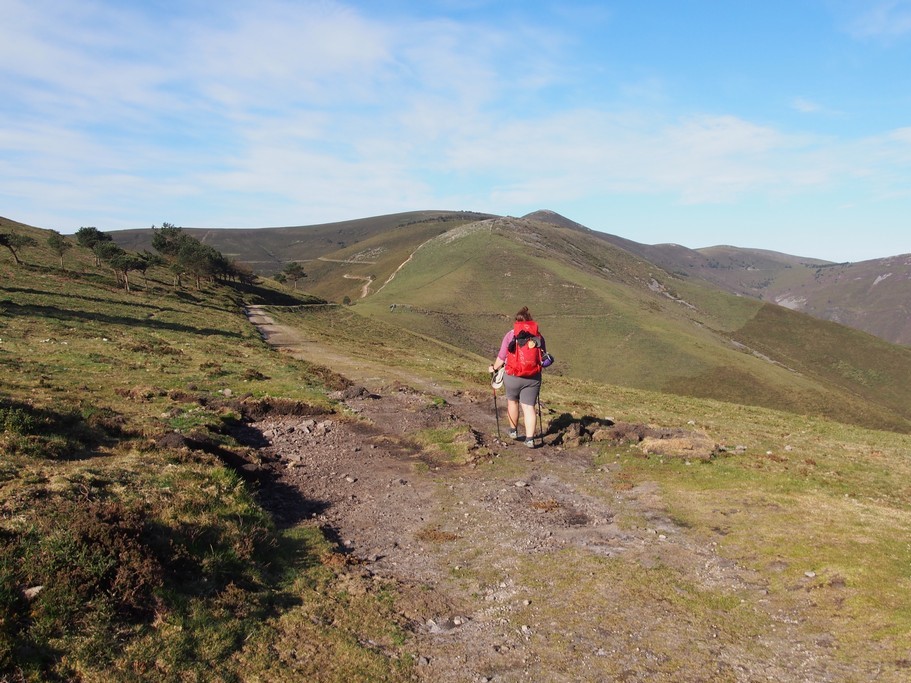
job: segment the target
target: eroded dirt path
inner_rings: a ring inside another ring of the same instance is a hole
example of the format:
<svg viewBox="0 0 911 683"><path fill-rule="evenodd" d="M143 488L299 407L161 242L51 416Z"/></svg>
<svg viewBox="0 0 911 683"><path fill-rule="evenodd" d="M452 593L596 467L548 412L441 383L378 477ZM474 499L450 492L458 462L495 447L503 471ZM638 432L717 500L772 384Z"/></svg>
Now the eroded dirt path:
<svg viewBox="0 0 911 683"><path fill-rule="evenodd" d="M718 555L712 542L697 538L670 519L654 486L628 487L619 477L619 464L596 459L594 450L549 445L530 451L522 443L498 441L491 394L452 391L442 386L348 358L300 330L277 325L260 311L251 309L248 316L270 343L347 376L356 385L341 396L348 414L305 418L274 418L253 425L269 443L262 451L275 476L267 503L279 524L318 524L351 556L363 574L396 581L399 606L411 627L419 679L429 681L836 681L865 679L834 656L828 634L804 632L799 617L762 606L767 590L761 578ZM454 430L467 449L456 459L419 444L419 434L441 429ZM721 596L716 616L693 612L696 597L704 592Z"/></svg>

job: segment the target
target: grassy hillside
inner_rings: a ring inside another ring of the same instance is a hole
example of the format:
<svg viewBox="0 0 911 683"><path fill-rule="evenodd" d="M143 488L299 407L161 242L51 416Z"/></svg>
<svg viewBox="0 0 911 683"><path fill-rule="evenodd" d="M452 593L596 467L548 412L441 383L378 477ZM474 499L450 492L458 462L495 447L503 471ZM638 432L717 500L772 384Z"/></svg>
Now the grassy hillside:
<svg viewBox="0 0 911 683"><path fill-rule="evenodd" d="M377 597L378 584L340 600L353 586L337 582L335 547L316 527L279 530L256 498L257 454L231 436L245 414L333 412L325 387L341 387L333 373L270 350L243 316L239 301L295 303L288 294L255 287L242 291L220 286L174 291L168 272L151 273L128 294L78 246L66 253L63 269L47 246L45 232L17 224L15 230L33 237L38 246L22 250L22 267L0 252L0 663L0 679L12 681L246 680L272 665L268 653L279 633L265 626L277 618L317 610L328 625L297 627L315 650L309 666L337 672L338 680L399 680L408 665L361 643L377 642L393 653L402 641L388 601Z"/></svg>
<svg viewBox="0 0 911 683"><path fill-rule="evenodd" d="M308 275L306 282L307 289L328 300L342 302L347 297L352 301L360 299L381 287L390 276L410 257L411 253L427 240L473 219L447 219L432 218L428 220L416 220L364 238L351 245L328 253L322 257L308 260L304 265Z"/></svg>
<svg viewBox="0 0 911 683"><path fill-rule="evenodd" d="M851 330L742 297L735 297L689 279L674 277L584 231L517 219L493 219L454 229L423 245L393 279L358 305L365 313L492 358L514 312L527 304L545 332L549 349L558 359L554 372L611 384L706 397L832 417L855 424L906 431L911 427L911 352Z"/></svg>
<svg viewBox="0 0 911 683"><path fill-rule="evenodd" d="M905 434L865 429L832 420L747 405L802 390L871 410L865 420L885 420L901 402L905 352L787 311L673 279L623 251L599 249L572 227L553 231L505 220L460 227L425 243L387 285L354 307L274 306L272 314L349 357L379 359L444 386L490 396L484 369L514 310L527 303L541 320L559 364L545 379L545 418L598 418L699 431L719 447L706 459L660 455L629 444L603 444L583 453L555 450L537 458L583 463L586 496L612 506L617 535L652 529L655 548L662 545L654 518L636 514L623 497L652 499L680 537L705 559L693 572L671 553L658 563L636 552L611 557L580 550L529 553L509 570L509 582L537 590L517 621L500 626L533 644L539 656L571 666L590 654L562 632L576 626L595 639L642 629L647 640L627 643L647 663L622 675L672 679L705 661L726 663L717 680L740 680L737 653L781 654L767 643L791 642L812 661L795 660L794 678L845 670L842 680L903 681L911 664L911 599L907 569L911 561L911 443ZM70 250L61 270L41 231L17 224L39 244L22 252L23 267L0 251L0 677L8 680L203 681L281 680L296 675L331 681L412 680L417 673L395 584L347 574L331 540L313 523L279 530L257 498L256 450L239 444L231 432L244 413L335 411L325 391L343 384L332 372L267 348L240 311L241 298L289 304L289 290L172 289L170 275L153 272L128 295L80 248ZM714 380L735 393L721 401L641 388L728 364L743 377L707 376L695 384L708 393ZM528 456L525 448L447 474L478 482L519 471ZM417 460L412 476L427 476L445 498L452 482ZM519 626L556 624L557 637L544 641ZM766 385L778 394L731 403ZM595 365L623 382L591 381ZM723 567L736 568L740 583L722 584ZM278 653L302 667L294 671L277 668ZM596 610L598 622L573 623ZM504 606L478 599L484 612ZM493 431L493 417L475 428ZM450 562L457 581L466 570ZM861 391L884 395L880 405Z"/></svg>
<svg viewBox="0 0 911 683"><path fill-rule="evenodd" d="M906 307L911 262L906 255L855 263L834 264L820 259L731 246L721 246L692 249L676 244L643 244L618 236L595 232L552 211L541 210L524 217L529 220L588 235L602 244L612 245L679 278L708 283L727 292L757 298L864 331L896 344L911 345L911 320ZM294 260L304 263L306 271L314 276L312 289L329 300L358 299L382 283L423 240L461 224L495 216L466 211L415 211L320 225L253 229L215 229L187 228L189 233L230 257L247 264L257 273L272 275ZM120 246L137 251L151 248L150 230L124 230L113 233ZM377 248L383 254L377 263Z"/></svg>
<svg viewBox="0 0 911 683"><path fill-rule="evenodd" d="M360 243L368 243L374 237L403 227L436 222L443 226L485 217L485 215L472 212L432 211L414 211L318 225L251 229L221 229L183 228L187 233L237 261L249 264L255 272L268 275L278 272L290 261L304 262L309 270L314 259L331 256L336 251L356 253L365 249ZM135 251L151 250L152 233L149 229L114 231L110 233L123 248Z"/></svg>
<svg viewBox="0 0 911 683"><path fill-rule="evenodd" d="M763 250L723 246L694 249L672 244L646 245L611 235L599 235L603 240L655 264L674 276L707 282L725 291L779 304L824 320L836 322L877 336L892 343L911 345L911 322L907 302L911 293L911 256L906 254L854 263L835 263Z"/></svg>
<svg viewBox="0 0 911 683"><path fill-rule="evenodd" d="M766 299L820 318L833 321L871 333L889 341L911 346L911 318L909 314L909 283L911 279L911 255L898 256L855 263L835 264L804 270L771 283L764 295Z"/></svg>
<svg viewBox="0 0 911 683"><path fill-rule="evenodd" d="M676 277L708 283L727 292L757 298L868 332L893 343L911 344L911 323L906 309L910 266L907 255L856 263L836 264L810 257L795 256L766 250L721 246L693 249L676 244L645 245L619 236L595 232L552 211L541 210L524 217L528 220L583 234L633 255ZM475 212L415 211L319 225L252 229L186 229L188 233L232 258L249 265L257 274L272 275L294 260L304 263L313 291L331 300L358 299L382 283L423 240L463 223L496 217ZM120 245L134 251L151 250L150 230L121 230L112 233Z"/></svg>

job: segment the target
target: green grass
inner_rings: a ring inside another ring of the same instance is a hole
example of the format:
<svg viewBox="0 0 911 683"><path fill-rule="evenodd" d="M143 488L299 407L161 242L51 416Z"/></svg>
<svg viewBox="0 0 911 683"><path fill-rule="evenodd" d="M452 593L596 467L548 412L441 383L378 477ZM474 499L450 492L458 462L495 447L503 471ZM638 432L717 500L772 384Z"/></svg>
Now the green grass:
<svg viewBox="0 0 911 683"><path fill-rule="evenodd" d="M276 645L313 647L312 667L333 669L334 680L402 680L409 666L361 645L368 637L389 644L387 652L402 647L405 639L390 614L390 602L374 598L369 585L355 604L342 600L342 577L329 544L314 530L278 532L243 480L217 456L203 451L155 446L158 437L175 430L212 450L243 457L247 452L228 433L243 411L302 405L309 411L333 411L324 383L335 379L324 370L269 349L243 315L240 302L307 302L269 288L212 286L174 291L167 271L135 279L133 294L124 293L86 250L76 247L66 254L63 270L45 245L45 232L19 225L15 228L34 236L39 246L22 252L23 267L0 255L0 502L5 513L0 521L0 678L31 681L76 680L221 681L246 680L276 666L266 653ZM314 627L283 633L274 626L297 611L317 610L333 599L345 623L333 617ZM35 588L34 598L22 598L26 588Z"/></svg>
<svg viewBox="0 0 911 683"><path fill-rule="evenodd" d="M896 660L902 659L911 625L911 607L906 570L911 560L911 545L906 540L911 529L911 487L907 483L911 467L908 437L882 432L869 432L825 421L754 410L735 411L719 405L709 421L697 408L703 404L688 402L688 414L723 442L747 446L743 455L721 457L705 465L607 452L601 456L605 462L620 462L625 482L658 481L671 515L736 562L755 571L769 587L769 602L784 612L798 612L821 632L834 632L848 658L856 657L873 668L876 656L868 649L872 639Z"/></svg>
<svg viewBox="0 0 911 683"><path fill-rule="evenodd" d="M774 658L755 638L769 628L769 615L799 615L804 633L831 633L839 645L834 657L871 672L883 663L890 672L908 660L911 605L907 568L911 563L911 439L901 432L863 428L848 422L902 428L905 353L796 319L784 312L726 303L722 313L682 311L679 303L598 284L602 266L627 283L639 275L634 258L576 254L581 271L500 242L465 236L447 270L416 256L414 278L404 269L376 299L353 307L288 310L275 315L357 358L375 359L453 388L490 396L486 366L516 304L528 304L546 323L550 349L570 369L605 335L608 363L629 376L610 385L583 372L547 372L542 395L548 416L564 413L702 431L728 452L704 464L644 455L632 448L604 449L592 465L612 468L590 495L613 496L655 482L667 514L693 538L754 575L752 588L708 586L671 565L575 553L529 556L517 572L538 591L526 618L548 625L540 656L571 666L585 649L565 634L580 633L594 653L600 628L614 634L629 626L635 604L656 606L649 636L631 636L630 649L592 658L593 678L625 676L634 647L653 648L655 680L695 679L716 665L710 650L694 649L671 625L688 624L693 638ZM61 271L53 254L41 247L23 252L23 268L0 256L0 502L0 671L29 680L304 680L404 680L411 674L407 632L396 611L396 587L364 581L342 571L328 541L312 527L277 531L244 482L212 453L156 447L157 437L174 429L240 455L227 430L247 402L288 401L328 411L325 370L268 349L245 320L239 308L240 292L227 288L173 291L165 273L154 273L128 296L80 249L71 250ZM535 282L565 291L588 317L580 334L560 325L561 299L550 295L536 307L524 288ZM731 331L742 343L795 367L788 371L743 351L719 350L716 331ZM446 430L421 435L444 458L460 460L457 434ZM550 628L582 605L599 607L605 622ZM498 457L480 473L519 473L524 461ZM662 392L657 375L681 366L676 394ZM617 516L628 529L648 524L620 501ZM843 421L744 404L750 402L840 416ZM517 287L493 288L503 282L500 264L515 269ZM695 302L699 293L679 284L677 294ZM453 540L444 552L478 552ZM388 311L388 304L410 302L415 308ZM45 587L28 602L22 588ZM440 285L454 293L437 306ZM671 353L665 366L647 359ZM737 680L728 670L718 680Z"/></svg>
<svg viewBox="0 0 911 683"><path fill-rule="evenodd" d="M424 451L445 461L452 464L463 464L470 461L470 447L474 442L473 436L463 427L455 427L453 428L443 428L427 429L411 434L410 438L420 445Z"/></svg>
<svg viewBox="0 0 911 683"><path fill-rule="evenodd" d="M366 317L358 313L359 307L315 307L304 309L292 309L270 308L269 313L277 322L306 329L308 335L312 335L330 345L343 349L350 357L393 367L413 369L429 377L443 376L453 386L474 384L479 376L478 368L484 373L483 360L465 349L445 343L376 318Z"/></svg>

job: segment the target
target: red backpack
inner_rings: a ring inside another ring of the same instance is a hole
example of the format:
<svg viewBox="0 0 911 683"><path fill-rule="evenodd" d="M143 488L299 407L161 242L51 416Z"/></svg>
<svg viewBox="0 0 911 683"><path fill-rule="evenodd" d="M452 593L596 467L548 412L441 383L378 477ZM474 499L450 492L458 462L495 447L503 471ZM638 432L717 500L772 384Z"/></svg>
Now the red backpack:
<svg viewBox="0 0 911 683"><path fill-rule="evenodd" d="M542 367L542 342L536 321L517 321L514 325L514 338L509 344L507 357L506 370L508 374L519 377L530 377L540 374Z"/></svg>

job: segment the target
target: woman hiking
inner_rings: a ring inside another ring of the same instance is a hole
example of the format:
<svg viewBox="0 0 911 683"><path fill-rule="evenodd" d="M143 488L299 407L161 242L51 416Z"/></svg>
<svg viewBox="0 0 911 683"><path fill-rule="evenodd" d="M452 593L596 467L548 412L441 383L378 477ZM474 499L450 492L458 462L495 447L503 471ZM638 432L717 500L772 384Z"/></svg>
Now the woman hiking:
<svg viewBox="0 0 911 683"><path fill-rule="evenodd" d="M496 360L489 367L489 373L495 373L505 365L506 374L504 380L507 402L507 413L510 427L509 434L510 438L519 439L518 428L520 405L524 424L525 438L525 445L530 448L535 448L536 413L535 408L540 393L542 362L546 350L545 341L527 307L523 307L515 316L514 327L504 335Z"/></svg>

